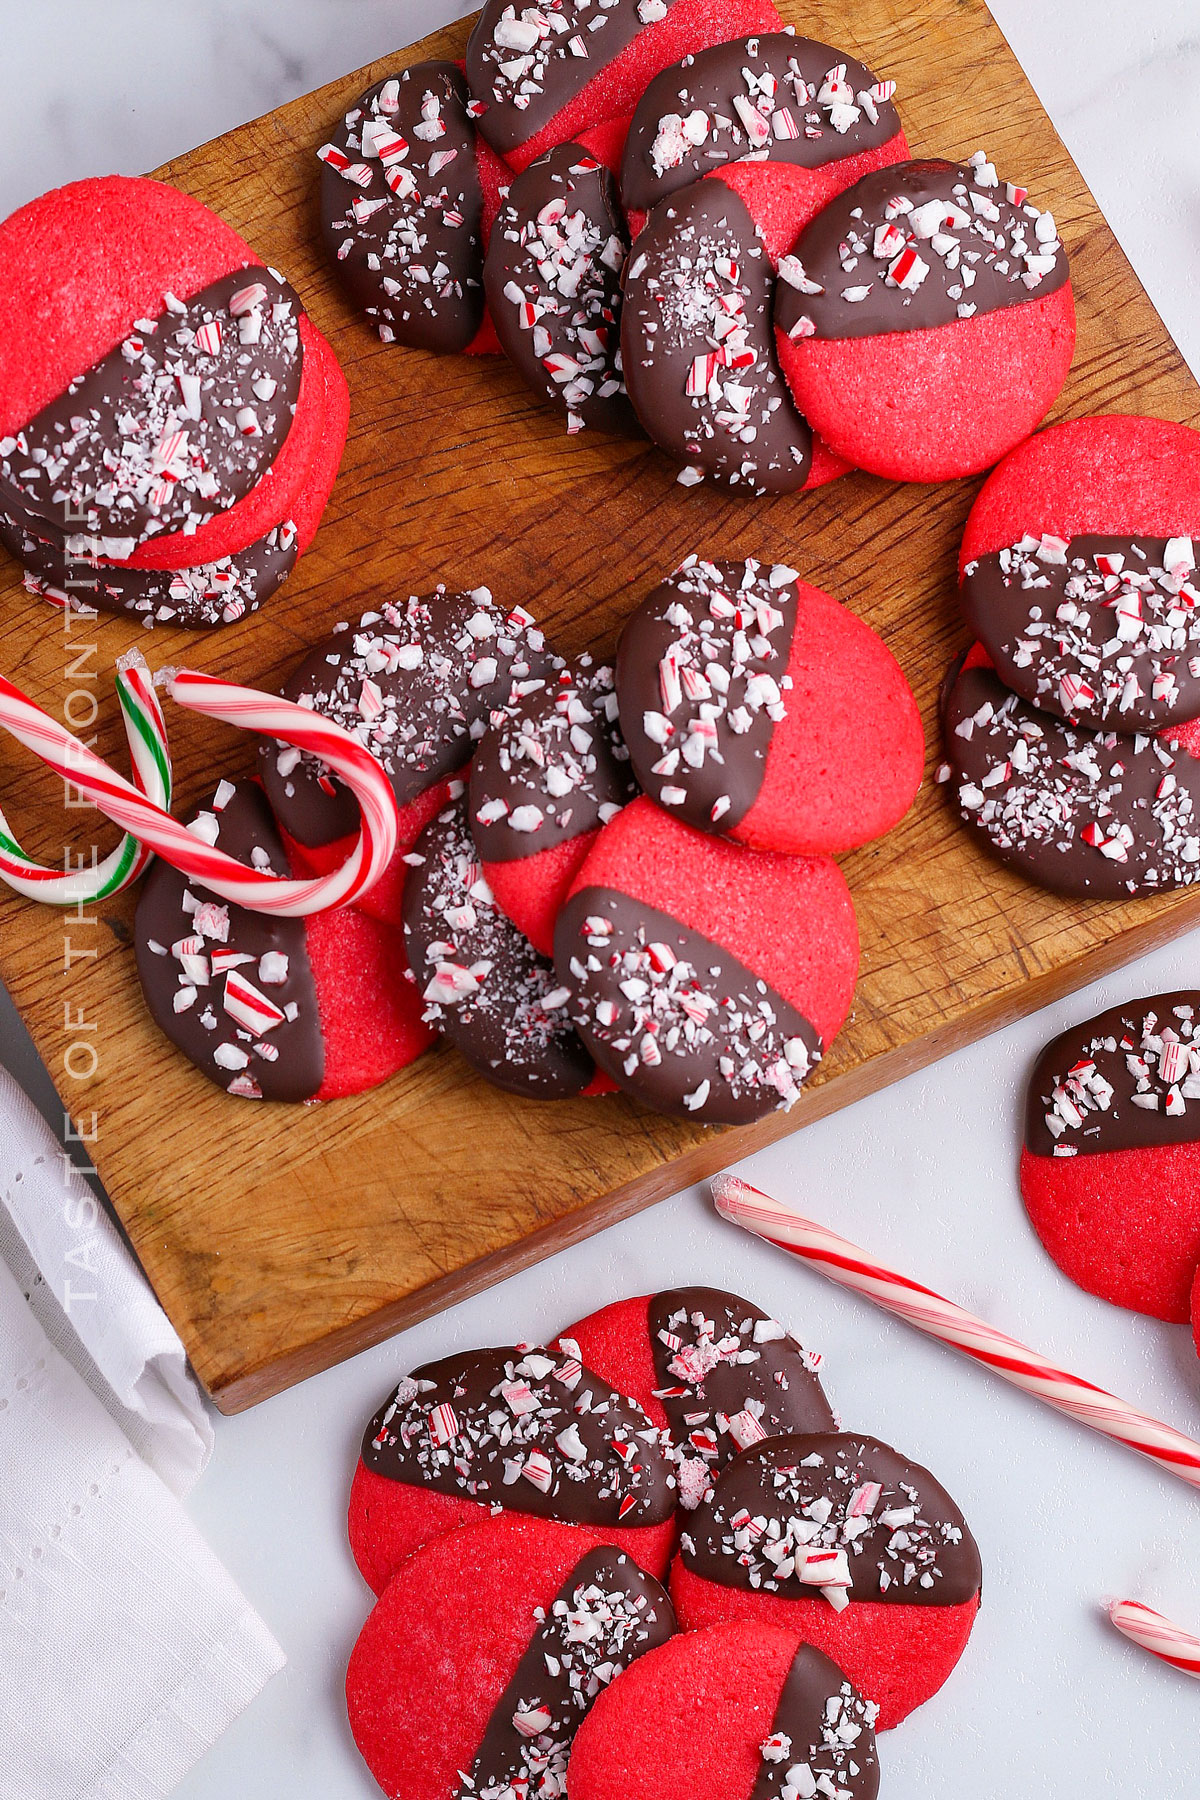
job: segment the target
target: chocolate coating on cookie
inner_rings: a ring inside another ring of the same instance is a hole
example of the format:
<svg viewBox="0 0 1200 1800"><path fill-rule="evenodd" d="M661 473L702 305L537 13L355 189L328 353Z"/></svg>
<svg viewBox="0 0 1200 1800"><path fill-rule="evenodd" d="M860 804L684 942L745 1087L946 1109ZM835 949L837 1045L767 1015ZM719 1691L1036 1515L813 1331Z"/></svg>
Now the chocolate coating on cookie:
<svg viewBox="0 0 1200 1800"><path fill-rule="evenodd" d="M781 565L763 565L754 560L709 562L692 556L646 598L625 626L618 649L617 688L622 728L639 784L646 793L684 821L706 832L730 830L744 818L760 792L775 725L786 716L790 682L786 672L798 616L797 572Z"/></svg>
<svg viewBox="0 0 1200 1800"><path fill-rule="evenodd" d="M211 629L232 624L258 609L282 585L296 563L298 548L295 526L287 521L235 555L177 570L143 570L70 558L56 546L34 537L0 513L0 542L25 568L27 590L72 609L91 608L114 614L132 614L146 629L161 624L190 629Z"/></svg>
<svg viewBox="0 0 1200 1800"><path fill-rule="evenodd" d="M1024 1147L1034 1155L1064 1157L1192 1143L1200 1139L1200 991L1179 990L1155 995L1106 1010L1059 1035L1041 1052L1029 1079L1025 1119Z"/></svg>
<svg viewBox="0 0 1200 1800"><path fill-rule="evenodd" d="M712 1494L694 1514L680 1542L683 1561L694 1573L725 1586L795 1598L813 1597L826 1588L850 1599L926 1606L962 1604L980 1593L982 1574L978 1548L957 1505L932 1474L879 1440L856 1433L798 1434L769 1440L745 1452L725 1469Z"/></svg>
<svg viewBox="0 0 1200 1800"><path fill-rule="evenodd" d="M648 210L671 193L728 162L749 160L779 162L810 170L882 146L900 133L900 120L890 96L895 83L880 83L865 65L838 49L787 33L772 33L708 47L654 77L638 105L626 142L621 171L621 197L627 209Z"/></svg>
<svg viewBox="0 0 1200 1800"><path fill-rule="evenodd" d="M555 963L562 982L570 991L570 1017L590 1052L615 1083L657 1111L709 1123L742 1124L795 1104L803 1081L820 1059L821 1042L813 1026L785 999L726 950L668 914L611 888L583 887L565 903L555 927Z"/></svg>
<svg viewBox="0 0 1200 1800"><path fill-rule="evenodd" d="M500 610L486 587L463 593L439 588L431 594L386 603L338 629L305 657L282 687L283 697L310 707L353 732L381 763L401 807L465 765L494 712L541 690L552 668L542 635L524 609ZM350 791L317 758L271 741L260 746L260 774L281 824L301 844L316 846L330 843L358 829L358 806Z"/></svg>
<svg viewBox="0 0 1200 1800"><path fill-rule="evenodd" d="M660 21L670 11L676 0L562 0L546 8L505 0L486 0L466 47L466 72L472 93L485 107L478 125L483 136L502 154L533 138L648 26Z"/></svg>
<svg viewBox="0 0 1200 1800"><path fill-rule="evenodd" d="M677 1630L673 1608L663 1588L627 1555L608 1545L586 1554L568 1576L538 1626L488 1724L468 1780L459 1791L458 1800L484 1795L565 1794L567 1767L575 1734L597 1696L640 1656L666 1642Z"/></svg>
<svg viewBox="0 0 1200 1800"><path fill-rule="evenodd" d="M153 864L142 887L134 923L137 968L148 1010L164 1034L216 1085L240 1097L295 1102L311 1099L322 1086L325 1058L317 996L302 920L263 914L226 902L159 859ZM286 875L290 868L266 799L256 782L221 783L209 805L198 812L189 829L246 865Z"/></svg>
<svg viewBox="0 0 1200 1800"><path fill-rule="evenodd" d="M143 540L164 532L190 533L245 496L275 459L291 426L301 378L300 302L293 289L273 271L253 265L225 276L186 300L166 294L162 314L134 322L122 343L76 379L65 393L35 416L15 437L0 439L0 505L18 525L76 554L126 559Z"/></svg>
<svg viewBox="0 0 1200 1800"><path fill-rule="evenodd" d="M821 1358L811 1354L756 1305L721 1290L698 1286L673 1289L655 1294L649 1302L648 1321L658 1397L666 1413L673 1440L683 1456L680 1479L681 1505L694 1508L718 1474L737 1454L763 1437L792 1432L827 1432L837 1427L817 1373Z"/></svg>
<svg viewBox="0 0 1200 1800"><path fill-rule="evenodd" d="M628 391L642 425L657 444L700 474L754 494L789 492L804 486L811 465L812 431L795 408L778 364L772 322L775 282L770 260L744 201L718 180L696 182L654 209L627 263L622 324L622 355Z"/></svg>
<svg viewBox="0 0 1200 1800"><path fill-rule="evenodd" d="M749 1800L792 1800L799 1795L834 1796L836 1800L874 1800L879 1790L879 1772L874 1733L877 1705L864 1699L834 1661L810 1644L798 1647L777 1703L770 1734L760 1747L761 1765Z"/></svg>
<svg viewBox="0 0 1200 1800"><path fill-rule="evenodd" d="M585 656L560 671L557 679L510 709L486 732L471 763L468 813L475 843L484 862L513 862L557 846L605 825L638 791L619 726L612 669Z"/></svg>
<svg viewBox="0 0 1200 1800"><path fill-rule="evenodd" d="M1169 733L1127 737L1072 728L1010 692L991 669L971 666L950 679L942 708L951 789L961 814L997 856L1051 891L1093 898L1120 898L1188 886L1200 877L1200 763Z"/></svg>
<svg viewBox="0 0 1200 1800"><path fill-rule="evenodd" d="M410 858L404 893L404 926L409 965L426 1002L425 1021L436 1026L480 1074L504 1090L535 1099L562 1099L579 1095L594 1079L593 1061L572 1027L567 1008L568 995L548 958L542 957L493 901L470 830L466 803L461 802L440 814L422 833Z"/></svg>
<svg viewBox="0 0 1200 1800"><path fill-rule="evenodd" d="M1031 532L1013 544L978 558L965 569L959 597L963 616L988 652L1006 684L1039 707L1090 728L1107 727L1127 733L1182 723L1200 714L1200 587L1195 580L1195 552L1190 535L1170 539L1083 533L1068 540Z"/></svg>
<svg viewBox="0 0 1200 1800"><path fill-rule="evenodd" d="M580 1363L573 1346L564 1341L547 1349L501 1348L462 1352L420 1367L402 1381L367 1428L362 1447L362 1462L375 1474L451 1496L571 1524L595 1527L654 1525L670 1518L676 1498L668 1456L641 1409Z"/></svg>
<svg viewBox="0 0 1200 1800"><path fill-rule="evenodd" d="M530 388L566 413L571 433L588 426L611 432L637 433L638 428L622 375L620 345L621 277L628 251L628 235L611 173L578 144L566 143L546 153L513 179L492 232L483 274L488 305L501 345Z"/></svg>
<svg viewBox="0 0 1200 1800"><path fill-rule="evenodd" d="M431 61L413 65L371 86L345 115L331 142L321 148L321 223L326 250L349 294L377 325L382 340L440 352L462 351L477 334L483 318L483 202L470 97L465 77L453 62Z"/></svg>
<svg viewBox="0 0 1200 1800"><path fill-rule="evenodd" d="M793 255L780 261L775 323L789 336L846 339L936 327L1021 304L1062 287L1069 278L1068 262L1052 216L1027 202L1024 189L1001 186L994 168L981 157L966 165L938 160L912 161L873 171L828 204L801 233Z"/></svg>

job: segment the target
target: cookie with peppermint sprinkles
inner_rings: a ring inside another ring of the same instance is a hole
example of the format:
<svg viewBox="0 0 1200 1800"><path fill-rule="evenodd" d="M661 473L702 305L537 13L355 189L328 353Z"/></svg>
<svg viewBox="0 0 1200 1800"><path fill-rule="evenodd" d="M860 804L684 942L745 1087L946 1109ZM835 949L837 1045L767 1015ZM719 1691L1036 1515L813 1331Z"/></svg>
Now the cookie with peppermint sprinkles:
<svg viewBox="0 0 1200 1800"><path fill-rule="evenodd" d="M460 68L452 62L429 61L410 66L375 83L348 109L330 141L319 147L321 225L326 251L349 295L375 324L383 341L440 352L466 351L474 345L484 321L483 256L499 178L488 146L479 147L474 120L477 111Z"/></svg>
<svg viewBox="0 0 1200 1800"><path fill-rule="evenodd" d="M710 1123L745 1123L791 1105L850 1010L858 964L857 924L845 880L832 860L757 853L694 831L645 798L638 798L603 829L576 879L556 926L554 965L570 997L568 1015L598 1065L617 1085L657 1111Z"/></svg>
<svg viewBox="0 0 1200 1800"><path fill-rule="evenodd" d="M778 31L783 23L775 7L764 0L554 0L544 5L522 5L519 0L487 0L468 41L465 69L472 93L482 106L479 131L514 169L523 169L544 151L606 121L630 115L649 81L662 69L686 55L741 33Z"/></svg>
<svg viewBox="0 0 1200 1800"><path fill-rule="evenodd" d="M1029 1077L1020 1168L1021 1195L1044 1247L1073 1282L1115 1304L1177 1323L1188 1320L1193 1277L1200 1262L1200 991L1182 990L1139 998L1107 1010L1061 1033L1043 1049Z"/></svg>
<svg viewBox="0 0 1200 1800"><path fill-rule="evenodd" d="M577 1345L563 1337L545 1349L527 1346L460 1352L419 1368L403 1379L366 1428L350 1498L348 1530L355 1561L371 1587L380 1593L402 1561L423 1543L498 1511L529 1514L596 1531L660 1574L666 1566L674 1539L675 1480L664 1439L635 1402L615 1391L604 1377L583 1364Z"/></svg>
<svg viewBox="0 0 1200 1800"><path fill-rule="evenodd" d="M981 151L963 165L939 160L913 161L874 171L837 196L807 225L779 266L775 314L780 359L797 405L835 452L869 471L898 480L941 480L984 469L1022 440L1046 413L1062 386L1074 352L1075 318L1067 258L1053 216L1031 203L1026 188L1003 183Z"/></svg>
<svg viewBox="0 0 1200 1800"><path fill-rule="evenodd" d="M611 172L579 144L571 141L542 155L511 182L493 229L484 268L486 299L502 347L532 390L567 415L567 430L572 435L586 427L627 434L639 431L622 375L620 343L621 279L628 251L628 234Z"/></svg>
<svg viewBox="0 0 1200 1800"><path fill-rule="evenodd" d="M680 1505L691 1511L706 1495L716 1474L739 1452L765 1437L791 1432L834 1430L836 1421L820 1382L821 1355L807 1350L757 1305L728 1292L703 1286L687 1286L610 1304L567 1328L566 1336L579 1345L583 1358L641 1405L651 1420L669 1432L676 1451Z"/></svg>
<svg viewBox="0 0 1200 1800"><path fill-rule="evenodd" d="M570 1768L570 1800L763 1800L874 1800L880 1784L874 1733L875 1709L830 1658L776 1626L740 1622L676 1636L643 1659L599 1699L578 1734Z"/></svg>
<svg viewBox="0 0 1200 1800"><path fill-rule="evenodd" d="M557 680L506 711L485 733L472 760L469 793L470 827L481 859L482 872L496 903L543 956L553 956L554 924L567 891L600 830L638 791L617 718L617 702L612 668L585 655L559 670Z"/></svg>
<svg viewBox="0 0 1200 1800"><path fill-rule="evenodd" d="M141 888L134 924L137 969L147 1007L162 1032L210 1080L235 1097L293 1102L333 1099L376 1086L413 1060L433 1041L407 973L401 936L353 908L293 920L225 903L160 859L153 864ZM255 781L221 782L188 828L246 864L283 875L292 872L263 791Z"/></svg>
<svg viewBox="0 0 1200 1800"><path fill-rule="evenodd" d="M347 1709L354 1739L375 1779L388 1797L436 1796L438 1800L562 1800L574 1738L593 1704L624 1672L671 1637L676 1626L670 1601L657 1580L643 1571L629 1554L571 1526L509 1516L461 1530L419 1551L398 1572L373 1610L352 1652L346 1678Z"/></svg>
<svg viewBox="0 0 1200 1800"><path fill-rule="evenodd" d="M939 770L962 817L993 854L1050 891L1090 898L1123 898L1177 889L1200 878L1200 732L1195 723L1132 736L1074 727L1031 705L1005 686L978 644L949 673L942 705L946 762Z"/></svg>
<svg viewBox="0 0 1200 1800"><path fill-rule="evenodd" d="M908 159L909 153L893 99L895 82L879 80L864 64L840 50L784 31L723 43L705 49L657 75L641 97L627 136L621 172L621 193L635 236L643 215L670 194L717 169L739 166L742 175L758 170L760 188L787 217L782 248L788 248L803 225L832 198L874 168Z"/></svg>
<svg viewBox="0 0 1200 1800"><path fill-rule="evenodd" d="M73 184L35 200L0 225L6 279L0 299L0 335L7 349L0 375L0 505L17 526L69 555L113 561L138 569L190 568L240 553L295 515L302 492L324 469L326 422L335 436L344 406L326 409L326 392L336 363L281 275L263 267L251 247L206 207L160 182L108 176ZM341 428L333 466L346 438Z"/></svg>
<svg viewBox="0 0 1200 1800"><path fill-rule="evenodd" d="M783 493L805 488L812 472L813 440L809 424L795 406L778 362L772 327L775 278L770 258L744 200L720 180L697 181L661 203L650 216L631 253L626 269L621 346L627 389L640 423L656 444L685 465L681 478L686 484L708 478L750 494Z"/></svg>
<svg viewBox="0 0 1200 1800"><path fill-rule="evenodd" d="M672 1596L685 1631L744 1619L786 1627L831 1656L861 1691L879 1705L879 1729L891 1729L942 1686L964 1650L979 1608L982 1576L979 1550L956 1503L930 1472L877 1439L854 1432L777 1437L744 1452L724 1469L711 1495L686 1523L672 1575Z"/></svg>
<svg viewBox="0 0 1200 1800"><path fill-rule="evenodd" d="M482 1076L508 1092L539 1100L564 1099L595 1091L609 1091L607 1083L598 1084L593 1061L570 1023L567 992L549 958L539 954L494 901L471 831L467 804L461 800L442 811L423 831L405 861L408 866L402 904L407 955L425 1008L423 1015Z"/></svg>
<svg viewBox="0 0 1200 1800"><path fill-rule="evenodd" d="M1200 537L1200 432L1152 418L1112 416L1076 420L1048 429L1012 452L987 480L967 521L961 553L960 605L965 619L990 656L1005 684L1044 710L1085 726L1133 733L1185 722L1200 714L1200 582L1195 571Z"/></svg>
<svg viewBox="0 0 1200 1800"><path fill-rule="evenodd" d="M433 593L384 603L339 626L300 662L281 689L284 697L310 707L346 727L377 757L391 781L401 813L400 841L395 865L366 899L367 908L398 924L404 855L449 796L443 783L463 769L495 713L542 690L556 667L530 615L521 608L501 610L486 587L458 593L439 586ZM358 829L358 807L350 791L316 758L272 742L260 745L260 773L272 805L300 864L316 874L344 859L347 841Z"/></svg>
<svg viewBox="0 0 1200 1800"><path fill-rule="evenodd" d="M642 603L623 630L616 665L621 728L643 791L689 825L759 849L796 854L838 853L859 846L892 828L910 808L923 774L924 740L918 707L905 676L880 638L841 603L808 584L789 566L701 559L692 555Z"/></svg>

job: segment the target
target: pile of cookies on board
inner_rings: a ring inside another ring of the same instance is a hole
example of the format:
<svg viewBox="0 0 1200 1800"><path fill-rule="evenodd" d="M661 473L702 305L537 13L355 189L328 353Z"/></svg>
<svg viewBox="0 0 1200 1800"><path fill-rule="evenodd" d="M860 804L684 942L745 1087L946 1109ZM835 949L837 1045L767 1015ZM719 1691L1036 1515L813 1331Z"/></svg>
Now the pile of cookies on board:
<svg viewBox="0 0 1200 1800"><path fill-rule="evenodd" d="M351 1492L348 1529L356 1563L378 1598L350 1656L346 1696L354 1739L384 1793L533 1800L687 1800L699 1787L714 1800L872 1800L880 1783L875 1734L893 1728L941 1688L965 1649L981 1602L981 1555L958 1506L932 1474L873 1436L839 1428L820 1381L821 1362L756 1305L715 1288L686 1287L603 1306L548 1345L459 1352L405 1376L367 1426Z"/></svg>

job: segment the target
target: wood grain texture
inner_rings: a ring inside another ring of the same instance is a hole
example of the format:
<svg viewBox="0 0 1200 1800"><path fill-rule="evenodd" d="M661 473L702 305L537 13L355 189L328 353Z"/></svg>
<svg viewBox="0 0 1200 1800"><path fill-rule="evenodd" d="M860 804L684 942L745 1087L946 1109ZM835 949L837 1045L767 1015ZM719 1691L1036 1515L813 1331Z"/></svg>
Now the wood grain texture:
<svg viewBox="0 0 1200 1800"><path fill-rule="evenodd" d="M98 1125L93 1158L148 1274L217 1405L235 1411L933 1060L1174 935L1200 918L1200 892L1125 904L1069 903L1034 890L990 860L958 827L930 779L907 821L883 841L843 861L861 919L863 971L853 1018L793 1115L725 1134L644 1114L622 1097L541 1107L498 1093L442 1048L376 1093L323 1108L283 1110L233 1102L211 1087L159 1038L142 1010L128 937L131 899L68 921L8 896L0 901L0 970L82 1130ZM316 637L381 596L487 582L502 600L528 605L564 651L611 651L620 623L643 594L685 553L787 560L846 601L887 639L918 691L929 737L929 772L939 760L936 689L963 636L954 605L955 548L978 482L915 489L856 474L815 495L751 501L676 485L673 467L647 446L585 437L571 442L499 360L445 359L384 348L344 301L318 253L313 149L366 83L411 60L461 53L469 26L462 23L209 144L157 172L217 209L294 282L346 368L355 407L349 447L326 523L292 581L258 617L214 637L157 631L143 641L152 666L182 662L271 688ZM1124 409L1200 424L1200 394L986 9L976 0L859 0L850 23L834 0L781 7L807 34L841 45L899 84L898 101L914 152L965 157L979 146L1054 212L1071 255L1081 327L1076 363L1054 417ZM96 649L73 679L61 620L24 592L10 563L2 566L3 670L60 714L69 691L96 689L100 752L120 755L111 668L134 634L126 621L76 622L70 640ZM61 811L61 793L8 742L0 744L0 784L31 850L61 858L63 836L91 838L95 815ZM253 744L176 710L170 718L182 804L253 761Z"/></svg>

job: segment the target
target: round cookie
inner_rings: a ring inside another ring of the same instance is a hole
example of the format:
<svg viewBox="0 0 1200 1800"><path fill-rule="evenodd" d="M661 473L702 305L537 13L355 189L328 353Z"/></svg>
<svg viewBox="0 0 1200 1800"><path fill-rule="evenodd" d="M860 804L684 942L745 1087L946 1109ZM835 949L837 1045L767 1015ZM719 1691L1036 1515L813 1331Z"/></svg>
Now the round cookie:
<svg viewBox="0 0 1200 1800"><path fill-rule="evenodd" d="M678 1635L648 1655L599 1698L578 1734L570 1768L570 1800L735 1800L873 1800L880 1784L873 1728L875 1711L829 1657L776 1626L747 1622Z"/></svg>
<svg viewBox="0 0 1200 1800"><path fill-rule="evenodd" d="M639 100L626 141L621 171L621 193L635 237L646 213L670 194L720 168L740 166L740 175L759 171L764 200L779 216L780 251L788 249L801 229L829 200L875 168L908 159L909 151L892 98L896 84L881 81L860 62L840 50L785 32L715 44L656 76Z"/></svg>
<svg viewBox="0 0 1200 1800"><path fill-rule="evenodd" d="M545 1351L528 1346L461 1352L420 1367L402 1381L367 1426L350 1496L348 1530L354 1560L373 1591L381 1592L397 1569L420 1545L501 1510L586 1528L629 1551L641 1565L659 1574L665 1570L674 1541L675 1480L661 1435L636 1405L583 1363L576 1345L562 1337Z"/></svg>
<svg viewBox="0 0 1200 1800"><path fill-rule="evenodd" d="M640 605L623 630L616 665L621 726L637 780L648 795L697 830L716 832L756 849L799 855L837 853L857 847L891 829L910 808L924 771L924 739L919 710L904 674L879 637L846 608L783 565L704 560L692 555Z"/></svg>
<svg viewBox="0 0 1200 1800"><path fill-rule="evenodd" d="M775 315L780 361L798 408L837 453L859 466L892 479L932 481L966 475L989 466L1024 438L1044 416L1063 385L1073 355L1075 318L1066 256L1051 215L1031 205L1023 188L1001 185L994 169L980 153L965 166L945 161L914 161L874 171L834 198L802 231L791 255L781 261Z"/></svg>
<svg viewBox="0 0 1200 1800"><path fill-rule="evenodd" d="M1107 1010L1060 1034L1039 1055L1028 1085L1019 1179L1028 1214L1045 1248L1067 1275L1081 1287L1113 1303L1169 1321L1186 1322L1200 1248L1200 991L1184 990L1145 997Z"/></svg>
<svg viewBox="0 0 1200 1800"><path fill-rule="evenodd" d="M550 149L511 181L491 236L483 272L487 302L501 345L529 387L566 415L569 434L589 426L607 432L636 433L638 428L623 380L620 351L621 279L628 251L628 234L611 172L576 141Z"/></svg>
<svg viewBox="0 0 1200 1800"><path fill-rule="evenodd" d="M477 349L485 316L482 280L484 251L498 201L501 165L475 132L475 109L462 70L452 61L430 61L410 66L372 85L345 114L331 141L321 147L320 211L325 249L350 297L376 325L382 341L441 352Z"/></svg>
<svg viewBox="0 0 1200 1800"><path fill-rule="evenodd" d="M783 21L769 0L611 0L599 9L588 0L565 0L551 8L514 4L512 0L487 0L469 38L465 66L472 94L482 105L478 130L514 169L524 169L538 154L603 122L630 115L650 80L663 68L710 45L744 33L778 31Z"/></svg>
<svg viewBox="0 0 1200 1800"><path fill-rule="evenodd" d="M467 804L462 800L440 813L422 833L409 857L402 905L407 956L425 1004L424 1020L439 1029L473 1068L504 1091L537 1100L565 1099L601 1090L591 1056L569 1022L567 990L560 984L552 961L539 954L493 900L470 829Z"/></svg>
<svg viewBox="0 0 1200 1800"><path fill-rule="evenodd" d="M740 1451L767 1435L836 1430L836 1422L819 1380L820 1355L807 1351L761 1308L729 1292L691 1285L610 1304L568 1328L565 1336L578 1345L583 1360L640 1404L653 1423L668 1431L676 1451L680 1506L691 1511L708 1492L715 1477Z"/></svg>
<svg viewBox="0 0 1200 1800"><path fill-rule="evenodd" d="M858 935L852 902L840 871L831 860L761 854L700 834L674 820L647 799L637 799L602 831L573 885L556 927L556 968L571 997L568 1014L600 1068L629 1093L659 1111L708 1123L742 1123L795 1103L801 1083L841 1027L852 1000L858 964Z"/></svg>
<svg viewBox="0 0 1200 1800"><path fill-rule="evenodd" d="M553 956L554 924L564 899L597 834L638 791L618 724L613 670L585 656L559 671L558 679L507 710L485 733L472 760L469 793L470 826L493 899L542 956Z"/></svg>
<svg viewBox="0 0 1200 1800"><path fill-rule="evenodd" d="M641 1657L668 1640L676 1627L670 1603L660 1584L636 1565L631 1556L575 1528L508 1516L474 1526L425 1547L400 1570L376 1605L351 1653L346 1680L347 1711L355 1743L387 1796L450 1800L460 1795L563 1795L574 1737L595 1698Z"/></svg>
<svg viewBox="0 0 1200 1800"><path fill-rule="evenodd" d="M681 479L696 481L707 478L752 494L784 493L804 488L813 477L813 433L792 400L778 360L772 325L776 281L770 258L745 201L720 179L696 181L654 208L626 264L621 347L626 386L640 424L659 447L686 465Z"/></svg>
<svg viewBox="0 0 1200 1800"><path fill-rule="evenodd" d="M376 1086L416 1058L432 1042L407 972L401 935L351 907L301 920L268 915L224 902L161 860L154 862L141 888L134 923L137 968L148 1010L167 1038L214 1083L238 1097L293 1102L334 1099ZM210 804L197 812L189 828L246 864L290 874L287 858L264 794L256 782L219 783Z"/></svg>
<svg viewBox="0 0 1200 1800"><path fill-rule="evenodd" d="M375 754L391 781L402 818L396 863L364 901L364 907L399 925L404 856L446 797L442 784L466 765L493 712L539 691L553 667L542 635L522 608L501 611L486 588L454 593L440 587L431 594L386 602L333 632L298 664L281 690L285 698L307 705L349 729ZM321 762L290 747L264 742L260 747L260 774L276 815L302 863L340 864L358 825L358 808L351 793Z"/></svg>
<svg viewBox="0 0 1200 1800"><path fill-rule="evenodd" d="M1193 1339L1198 1354L1200 1354L1200 1268L1198 1268L1191 1292L1190 1317Z"/></svg>
<svg viewBox="0 0 1200 1800"><path fill-rule="evenodd" d="M89 606L105 612L133 614L147 629L163 623L189 629L210 629L232 624L258 609L281 585L314 538L338 472L349 423L349 394L344 375L329 345L315 327L309 327L309 366L319 369L323 391L319 451L290 517L244 550L214 561L168 570L134 568L81 557L68 557L63 549L31 535L0 514L0 543L24 565L26 589L61 606Z"/></svg>
<svg viewBox="0 0 1200 1800"><path fill-rule="evenodd" d="M281 277L264 267L249 245L205 207L162 182L107 176L72 184L33 201L0 224L5 279L0 294L0 335L7 349L0 384L0 504L16 525L76 555L110 558L142 569L190 566L237 554L291 517L321 448L323 381L311 325ZM105 482L93 481L106 445Z"/></svg>
<svg viewBox="0 0 1200 1800"><path fill-rule="evenodd" d="M982 1574L978 1549L956 1504L930 1473L874 1438L855 1433L777 1437L745 1452L726 1467L711 1495L687 1522L670 1585L681 1625L687 1631L745 1619L785 1627L831 1656L860 1691L879 1706L878 1729L891 1729L941 1688L966 1646L979 1607Z"/></svg>
<svg viewBox="0 0 1200 1800"><path fill-rule="evenodd" d="M942 706L947 761L938 775L949 781L959 813L994 855L1049 890L1085 898L1120 899L1187 886L1200 877L1200 760L1200 733L1194 725L1131 738L1075 728L1032 706L1005 688L978 645L949 673Z"/></svg>
<svg viewBox="0 0 1200 1800"><path fill-rule="evenodd" d="M1086 727L1132 733L1181 723L1200 715L1200 583L1196 578L1196 543L1200 541L1200 433L1165 420L1103 415L1052 427L1012 451L987 480L967 520L960 559L962 613L1007 686L1043 709Z"/></svg>

